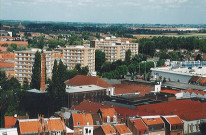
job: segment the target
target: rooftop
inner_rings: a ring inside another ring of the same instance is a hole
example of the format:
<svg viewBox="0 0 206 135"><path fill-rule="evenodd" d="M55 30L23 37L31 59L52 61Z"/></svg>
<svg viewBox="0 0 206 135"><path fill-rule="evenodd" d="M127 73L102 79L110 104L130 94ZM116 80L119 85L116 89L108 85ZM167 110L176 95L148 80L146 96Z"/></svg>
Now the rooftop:
<svg viewBox="0 0 206 135"><path fill-rule="evenodd" d="M94 85L83 85L81 86L77 86L67 87L66 90L67 93L71 93L86 92L91 91L104 90L105 88Z"/></svg>
<svg viewBox="0 0 206 135"><path fill-rule="evenodd" d="M101 127L103 131L106 135L109 134L107 135L116 134L116 132L112 126L108 124L106 125L101 125Z"/></svg>
<svg viewBox="0 0 206 135"><path fill-rule="evenodd" d="M124 124L118 124L114 125L115 128L119 134L125 134L132 133L128 127Z"/></svg>
<svg viewBox="0 0 206 135"><path fill-rule="evenodd" d="M97 77L92 76L80 75L76 75L76 76L69 80L65 81L65 84L68 85L78 86L87 85L95 85L105 88L112 87L112 86L101 79Z"/></svg>

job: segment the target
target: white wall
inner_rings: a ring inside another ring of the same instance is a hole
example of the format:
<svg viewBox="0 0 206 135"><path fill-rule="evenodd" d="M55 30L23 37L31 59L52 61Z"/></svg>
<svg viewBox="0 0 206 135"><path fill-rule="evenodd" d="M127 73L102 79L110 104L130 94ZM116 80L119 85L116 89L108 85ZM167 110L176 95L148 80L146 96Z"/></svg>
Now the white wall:
<svg viewBox="0 0 206 135"><path fill-rule="evenodd" d="M17 128L2 128L4 129L0 129L0 135L6 134L9 135L18 135L17 130Z"/></svg>
<svg viewBox="0 0 206 135"><path fill-rule="evenodd" d="M199 132L200 132L199 128L200 120L187 121L183 120L184 124L184 134L192 133ZM196 128L196 126L198 123L198 128Z"/></svg>

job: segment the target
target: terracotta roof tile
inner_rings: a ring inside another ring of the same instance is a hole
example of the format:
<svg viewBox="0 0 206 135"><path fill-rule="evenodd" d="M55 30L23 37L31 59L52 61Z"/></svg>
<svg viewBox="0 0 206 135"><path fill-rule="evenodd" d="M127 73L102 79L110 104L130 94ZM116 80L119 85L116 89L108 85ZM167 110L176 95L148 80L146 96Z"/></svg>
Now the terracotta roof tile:
<svg viewBox="0 0 206 135"><path fill-rule="evenodd" d="M159 117L160 118L155 117L151 118L151 116L146 118L142 117L143 121L148 125L153 125L164 124L163 120Z"/></svg>
<svg viewBox="0 0 206 135"><path fill-rule="evenodd" d="M141 118L134 119L130 118L132 119L128 119L132 122L130 123L134 123L135 128L138 130L148 130L148 128L145 124Z"/></svg>
<svg viewBox="0 0 206 135"><path fill-rule="evenodd" d="M12 116L6 116L4 117L5 121L5 128L10 128L14 127L17 120L18 119Z"/></svg>
<svg viewBox="0 0 206 135"><path fill-rule="evenodd" d="M107 135L116 134L116 132L112 126L108 124L106 125L101 125L101 127L103 131L106 135L109 134Z"/></svg>
<svg viewBox="0 0 206 135"><path fill-rule="evenodd" d="M73 122L73 126L80 126L80 125L82 126L89 125L87 124L92 125L93 125L93 121L92 116L91 114L72 114ZM79 121L79 125L78 124Z"/></svg>
<svg viewBox="0 0 206 135"><path fill-rule="evenodd" d="M164 93L174 94L181 93L180 91L174 90L162 90L159 92Z"/></svg>
<svg viewBox="0 0 206 135"><path fill-rule="evenodd" d="M144 84L133 85L121 84L114 84L113 87L115 87L115 95L124 94L139 93L141 95L145 95L146 93L150 93L154 88L155 87L150 85Z"/></svg>
<svg viewBox="0 0 206 135"><path fill-rule="evenodd" d="M106 88L111 87L112 87L111 85L107 83L103 80L97 77L91 76L82 75L78 75L69 80L65 81L65 84L68 85L80 86L85 85L95 85Z"/></svg>
<svg viewBox="0 0 206 135"><path fill-rule="evenodd" d="M13 44L11 43L17 44L18 47L23 45L28 46L28 42L26 41L0 41L0 45L5 44L9 44L7 45Z"/></svg>
<svg viewBox="0 0 206 135"><path fill-rule="evenodd" d="M37 133L42 131L41 123L40 123L38 119L34 119L36 120L21 121L20 119L19 124L20 132L21 134L26 133Z"/></svg>
<svg viewBox="0 0 206 135"><path fill-rule="evenodd" d="M48 121L46 122L48 122L46 126L46 130L47 129L50 131L55 131L53 130L58 131L62 131L66 130L66 128L64 124L61 120L60 118L51 118L53 119L48 119Z"/></svg>
<svg viewBox="0 0 206 135"><path fill-rule="evenodd" d="M0 63L0 67L14 67L14 63L2 62Z"/></svg>
<svg viewBox="0 0 206 135"><path fill-rule="evenodd" d="M115 128L119 134L127 134L131 133L130 129L124 124L117 124L119 125L114 125Z"/></svg>
<svg viewBox="0 0 206 135"><path fill-rule="evenodd" d="M75 106L70 109L73 110L77 110L85 112L97 113L100 108L108 108L112 106L110 105L104 104L96 102L92 102L88 100L84 100L84 101L80 103L80 104Z"/></svg>
<svg viewBox="0 0 206 135"><path fill-rule="evenodd" d="M183 123L178 116L166 116L164 117L168 122L169 123L172 125L181 124L183 124Z"/></svg>

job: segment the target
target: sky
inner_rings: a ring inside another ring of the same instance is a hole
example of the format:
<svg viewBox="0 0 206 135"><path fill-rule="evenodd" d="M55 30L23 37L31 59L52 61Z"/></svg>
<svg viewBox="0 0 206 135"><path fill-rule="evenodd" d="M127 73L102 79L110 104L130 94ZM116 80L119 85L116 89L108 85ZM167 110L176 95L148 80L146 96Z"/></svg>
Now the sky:
<svg viewBox="0 0 206 135"><path fill-rule="evenodd" d="M0 19L7 20L20 20L43 21L49 21L72 22L83 22L106 23L120 23L143 24L206 24L206 0L0 0Z"/></svg>

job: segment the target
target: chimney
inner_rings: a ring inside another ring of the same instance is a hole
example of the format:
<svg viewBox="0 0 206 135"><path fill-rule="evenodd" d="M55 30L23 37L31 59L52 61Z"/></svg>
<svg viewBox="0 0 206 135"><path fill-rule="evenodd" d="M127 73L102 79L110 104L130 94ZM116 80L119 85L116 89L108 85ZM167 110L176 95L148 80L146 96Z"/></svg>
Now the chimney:
<svg viewBox="0 0 206 135"><path fill-rule="evenodd" d="M40 89L43 93L45 90L45 55L43 52L41 55L41 80L40 85Z"/></svg>

